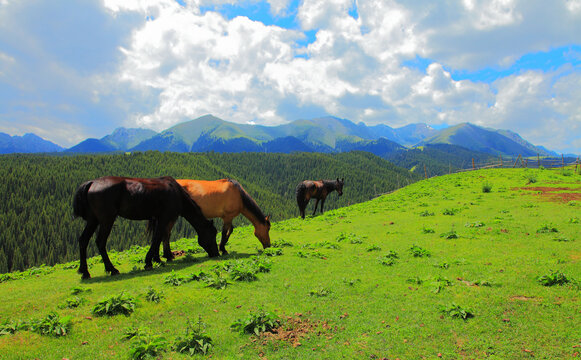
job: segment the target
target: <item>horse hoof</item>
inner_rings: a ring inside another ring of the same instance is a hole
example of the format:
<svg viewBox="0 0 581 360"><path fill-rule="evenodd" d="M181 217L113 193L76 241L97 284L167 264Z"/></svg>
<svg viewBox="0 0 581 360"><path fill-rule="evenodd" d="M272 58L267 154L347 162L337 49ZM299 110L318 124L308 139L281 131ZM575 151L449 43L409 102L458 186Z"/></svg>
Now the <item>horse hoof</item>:
<svg viewBox="0 0 581 360"><path fill-rule="evenodd" d="M116 269L112 269L111 272L111 276L115 276L120 274L120 272Z"/></svg>
<svg viewBox="0 0 581 360"><path fill-rule="evenodd" d="M91 277L89 273L83 273L81 279L83 280L87 280L91 279Z"/></svg>
<svg viewBox="0 0 581 360"><path fill-rule="evenodd" d="M153 267L150 263L149 265L145 265L144 270L153 270Z"/></svg>

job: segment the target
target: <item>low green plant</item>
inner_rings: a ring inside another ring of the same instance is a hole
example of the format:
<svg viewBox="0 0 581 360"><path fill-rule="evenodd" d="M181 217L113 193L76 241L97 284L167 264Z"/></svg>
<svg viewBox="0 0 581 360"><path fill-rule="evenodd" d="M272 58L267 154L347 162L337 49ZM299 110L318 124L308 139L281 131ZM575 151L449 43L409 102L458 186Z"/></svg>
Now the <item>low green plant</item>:
<svg viewBox="0 0 581 360"><path fill-rule="evenodd" d="M431 252L417 245L413 244L411 248L409 250L410 254L414 257L429 257L431 256Z"/></svg>
<svg viewBox="0 0 581 360"><path fill-rule="evenodd" d="M455 230L451 230L451 231L440 234L441 239L442 238L449 239L457 239L458 237L457 232Z"/></svg>
<svg viewBox="0 0 581 360"><path fill-rule="evenodd" d="M187 283L189 280L187 278L176 273L172 270L169 275L165 276L164 283L169 285L176 286L180 286L184 283Z"/></svg>
<svg viewBox="0 0 581 360"><path fill-rule="evenodd" d="M346 285L353 286L357 283L362 281L358 278L354 279L345 279L344 277L343 281Z"/></svg>
<svg viewBox="0 0 581 360"><path fill-rule="evenodd" d="M451 208L447 208L445 209L444 209L442 214L445 215L453 216L454 215L460 211L459 209Z"/></svg>
<svg viewBox="0 0 581 360"><path fill-rule="evenodd" d="M429 210L426 210L422 211L419 215L422 217L435 216L435 213L433 212L427 211Z"/></svg>
<svg viewBox="0 0 581 360"><path fill-rule="evenodd" d="M189 275L187 279L190 281L202 281L210 275L202 270L197 270L199 271L193 272Z"/></svg>
<svg viewBox="0 0 581 360"><path fill-rule="evenodd" d="M78 295L84 293L88 293L92 292L92 289L87 287L80 286L76 286L70 289L72 290L70 291L71 295Z"/></svg>
<svg viewBox="0 0 581 360"><path fill-rule="evenodd" d="M184 337L178 337L171 348L180 353L184 353L191 356L198 354L202 354L206 355L211 349L213 345L213 339L205 332L206 324L203 322L200 316L195 326L188 319Z"/></svg>
<svg viewBox="0 0 581 360"><path fill-rule="evenodd" d="M24 322L21 320L17 321L11 320L7 320L0 324L0 336L13 334L21 330L28 330L30 325L29 323Z"/></svg>
<svg viewBox="0 0 581 360"><path fill-rule="evenodd" d="M574 218L570 218L568 221L568 223L574 224L578 224L580 223L580 219L577 217L573 217Z"/></svg>
<svg viewBox="0 0 581 360"><path fill-rule="evenodd" d="M126 328L125 328L122 335L121 340L127 341L140 336L145 336L145 335L150 333L149 329L147 328L142 328L131 326Z"/></svg>
<svg viewBox="0 0 581 360"><path fill-rule="evenodd" d="M161 354L163 352L168 349L168 341L162 335L156 335L146 334L141 336L137 336L133 338L133 343L131 348L130 353L131 358L135 360L154 359L158 358Z"/></svg>
<svg viewBox="0 0 581 360"><path fill-rule="evenodd" d="M564 237L559 237L557 238L553 238L553 241L560 242L571 242L575 240Z"/></svg>
<svg viewBox="0 0 581 360"><path fill-rule="evenodd" d="M236 320L231 326L232 329L242 334L254 334L258 336L261 333L265 332L269 332L276 328L280 325L280 321L279 317L275 314L271 312L266 311L262 308L259 308L257 312L250 312L246 318Z"/></svg>
<svg viewBox="0 0 581 360"><path fill-rule="evenodd" d="M235 281L254 281L258 279L257 274L258 270L256 268L253 263L244 261L238 261L229 270L230 277Z"/></svg>
<svg viewBox="0 0 581 360"><path fill-rule="evenodd" d="M69 298L65 299L64 303L60 304L58 307L62 309L69 308L69 309L76 308L83 304L86 300L83 299L77 296L74 296Z"/></svg>
<svg viewBox="0 0 581 360"><path fill-rule="evenodd" d="M92 309L92 313L97 316L113 316L121 314L128 316L135 310L135 301L133 297L122 292L121 293L102 300L97 303Z"/></svg>
<svg viewBox="0 0 581 360"><path fill-rule="evenodd" d="M381 249L382 248L376 245L369 245L371 246L367 247L366 251L369 252L376 251L380 251Z"/></svg>
<svg viewBox="0 0 581 360"><path fill-rule="evenodd" d="M485 193L490 193L492 189L492 184L491 184L487 182L485 182L482 186L482 192Z"/></svg>
<svg viewBox="0 0 581 360"><path fill-rule="evenodd" d="M272 265L272 261L270 258L263 256L253 256L251 259L258 272L262 273L266 273L271 271Z"/></svg>
<svg viewBox="0 0 581 360"><path fill-rule="evenodd" d="M206 287L214 288L219 290L224 289L230 284L227 278L223 276L222 272L214 272L204 279L204 281L206 285Z"/></svg>
<svg viewBox="0 0 581 360"><path fill-rule="evenodd" d="M430 234L435 233L435 230L431 228L429 228L423 227L422 229L422 233L425 234Z"/></svg>
<svg viewBox="0 0 581 360"><path fill-rule="evenodd" d="M316 289L308 291L310 296L319 297L325 297L329 296L332 292L332 291L321 286Z"/></svg>
<svg viewBox="0 0 581 360"><path fill-rule="evenodd" d="M390 250L388 253L378 258L378 260L381 265L390 266L394 265L399 257L399 256L396 251Z"/></svg>
<svg viewBox="0 0 581 360"><path fill-rule="evenodd" d="M471 223L466 223L465 227L478 228L483 227L486 225L483 222L479 221Z"/></svg>
<svg viewBox="0 0 581 360"><path fill-rule="evenodd" d="M33 320L30 323L28 330L35 332L41 335L45 335L57 337L66 336L70 331L72 324L72 318L68 316L60 318L59 314L52 312L45 317L41 319Z"/></svg>
<svg viewBox="0 0 581 360"><path fill-rule="evenodd" d="M571 280L567 278L565 274L559 271L552 271L548 274L546 274L538 277L537 280L541 285L545 286L564 285L570 282Z"/></svg>
<svg viewBox="0 0 581 360"><path fill-rule="evenodd" d="M323 241L316 244L315 243L316 248L332 249L336 250L340 249L340 246L338 244L327 241Z"/></svg>
<svg viewBox="0 0 581 360"><path fill-rule="evenodd" d="M363 242L363 238L353 233L348 233L342 232L337 236L336 241L338 242L347 241L352 244L362 244Z"/></svg>
<svg viewBox="0 0 581 360"><path fill-rule="evenodd" d="M421 285L424 283L424 280L417 276L416 277L407 279L407 282L410 283L414 284Z"/></svg>
<svg viewBox="0 0 581 360"><path fill-rule="evenodd" d="M165 296L162 290L159 291L150 286L147 291L145 295L145 299L150 302L158 303L162 302L161 301Z"/></svg>
<svg viewBox="0 0 581 360"><path fill-rule="evenodd" d="M434 293L439 293L447 287L451 286L452 282L444 277L438 276L433 279L432 286L433 284L434 288L432 291Z"/></svg>
<svg viewBox="0 0 581 360"><path fill-rule="evenodd" d="M474 317L472 310L465 308L464 308L460 306L455 303L452 303L448 305L442 305L440 308L441 312L442 312L453 318L457 318L465 320Z"/></svg>
<svg viewBox="0 0 581 360"><path fill-rule="evenodd" d="M262 254L266 256L279 256L283 254L282 248L276 247L272 247L262 250Z"/></svg>
<svg viewBox="0 0 581 360"><path fill-rule="evenodd" d="M273 247L279 247L277 248L288 247L292 247L294 246L292 242L282 239L276 239L272 244Z"/></svg>
<svg viewBox="0 0 581 360"><path fill-rule="evenodd" d="M558 229L551 224L544 224L535 232L540 233L555 233L559 232Z"/></svg>

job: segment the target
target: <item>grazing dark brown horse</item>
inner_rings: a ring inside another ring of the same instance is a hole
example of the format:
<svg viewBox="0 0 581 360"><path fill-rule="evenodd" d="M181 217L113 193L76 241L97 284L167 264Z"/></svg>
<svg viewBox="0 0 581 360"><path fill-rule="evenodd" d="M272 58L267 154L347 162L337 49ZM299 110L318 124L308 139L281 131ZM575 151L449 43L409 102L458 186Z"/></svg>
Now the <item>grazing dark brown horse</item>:
<svg viewBox="0 0 581 360"><path fill-rule="evenodd" d="M247 218L253 225L255 229L254 233L265 249L270 246L270 241L269 232L271 225L270 220L270 216L265 216L257 204L236 180L224 179L212 181L177 179L176 181L187 191L192 198L200 207L205 217L209 219L214 218L221 218L223 221L222 236L219 249L223 254L227 254L225 246L234 228L232 224L234 218L241 214ZM164 243L164 252L166 252L166 243Z"/></svg>
<svg viewBox="0 0 581 360"><path fill-rule="evenodd" d="M319 201L321 201L320 213L323 213L324 202L328 194L336 189L338 196L341 196L344 183L344 179L337 178L337 180L320 180L318 181L306 180L298 184L296 191L296 197L301 216L304 220L305 216L305 210L311 198L315 198L316 200L313 215L315 215Z"/></svg>
<svg viewBox="0 0 581 360"><path fill-rule="evenodd" d="M219 255L216 243L216 230L211 222L206 219L198 206L172 177L166 177L147 179L108 176L85 182L76 191L73 201L74 216L83 218L87 223L79 239L80 249L80 263L79 272L84 280L90 278L86 260L88 243L94 232L99 228L96 239L97 246L105 266L105 270L113 275L120 273L112 264L107 254L106 243L117 215L132 220L149 220L150 224L154 221L152 243L145 259L145 269L152 268L152 261L159 261L159 248L162 241L168 240L172 228L179 215L184 217L195 229L198 234L198 242L205 249L209 256L215 256Z"/></svg>

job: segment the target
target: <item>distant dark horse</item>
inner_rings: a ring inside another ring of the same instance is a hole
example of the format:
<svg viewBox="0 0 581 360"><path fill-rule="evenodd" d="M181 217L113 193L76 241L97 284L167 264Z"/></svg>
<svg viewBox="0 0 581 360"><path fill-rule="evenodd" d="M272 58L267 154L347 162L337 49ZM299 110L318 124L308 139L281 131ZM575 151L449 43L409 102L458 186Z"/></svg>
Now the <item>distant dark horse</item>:
<svg viewBox="0 0 581 360"><path fill-rule="evenodd" d="M152 243L145 259L145 269L152 268L152 261L160 262L159 251L161 242L168 238L175 222L179 216L184 217L195 229L198 234L198 242L211 257L219 255L216 240L216 230L211 221L206 220L198 206L178 183L171 177L166 177L147 179L108 176L82 183L76 192L73 201L74 217L82 217L87 223L79 239L80 251L80 263L79 272L84 280L90 278L86 260L88 243L94 232L99 227L96 240L97 246L105 266L105 270L113 275L120 273L112 264L107 254L106 243L117 215L132 220L149 220L149 229L153 231ZM165 258L171 259L173 255L164 253Z"/></svg>
<svg viewBox="0 0 581 360"><path fill-rule="evenodd" d="M300 215L304 220L305 216L305 210L311 198L315 198L316 200L313 215L315 215L319 201L321 200L320 212L323 213L324 202L328 194L333 191L336 190L339 196L341 196L344 183L344 179L338 180L324 180L316 181L306 180L298 184L296 191L296 195L298 206L300 211Z"/></svg>
<svg viewBox="0 0 581 360"><path fill-rule="evenodd" d="M236 180L228 179L224 179L212 181L181 179L175 180L182 186L199 206L206 218L221 218L223 221L222 236L219 248L223 255L227 253L225 246L234 228L232 224L234 218L241 214L247 218L253 225L255 229L254 233L261 243L263 248L267 248L271 245L270 241L269 232L271 225L270 220L270 216L265 216L257 204ZM169 243L164 243L164 252L167 244L169 250Z"/></svg>

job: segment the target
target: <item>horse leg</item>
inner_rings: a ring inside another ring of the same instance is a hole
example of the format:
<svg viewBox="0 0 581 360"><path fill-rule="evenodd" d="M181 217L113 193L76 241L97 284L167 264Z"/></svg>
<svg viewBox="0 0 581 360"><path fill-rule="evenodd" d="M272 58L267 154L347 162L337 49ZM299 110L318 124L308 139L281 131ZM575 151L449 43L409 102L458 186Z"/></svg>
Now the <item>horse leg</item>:
<svg viewBox="0 0 581 360"><path fill-rule="evenodd" d="M226 243L228 242L229 238L232 233L234 228L231 222L224 222L224 224L222 230L222 236L221 241L219 245L219 248L222 254L223 255L227 255L228 253L225 248Z"/></svg>
<svg viewBox="0 0 581 360"><path fill-rule="evenodd" d="M314 210L312 215L314 216L316 213L317 207L319 202L319 198L316 198Z"/></svg>
<svg viewBox="0 0 581 360"><path fill-rule="evenodd" d="M165 230L163 241L163 250L164 254L163 256L168 262L173 260L174 258L173 254L170 247L170 241L169 243L171 231L175 223L175 221L170 221L166 227L165 228L166 232Z"/></svg>
<svg viewBox="0 0 581 360"><path fill-rule="evenodd" d="M145 269L147 270L153 268L152 261L157 258L161 261L159 258L159 252L162 240L163 239L165 230L167 226L167 222L162 220L158 220L157 225L154 230L151 245L149 250L146 255L145 262Z"/></svg>
<svg viewBox="0 0 581 360"><path fill-rule="evenodd" d="M322 198L321 200L320 213L322 214L324 213L323 209L325 201L326 198Z"/></svg>
<svg viewBox="0 0 581 360"><path fill-rule="evenodd" d="M94 220L88 220L84 229L79 239L80 259L80 265L78 271L78 273L82 274L82 279L90 279L91 277L88 271L87 258L87 250L88 244L90 240L98 225L98 222Z"/></svg>
<svg viewBox="0 0 581 360"><path fill-rule="evenodd" d="M113 224L115 220L114 217L111 221L107 222L101 222L97 235L97 239L96 240L98 249L102 258L103 262L105 266L105 271L111 273L111 275L116 275L120 273L114 266L111 262L108 256L106 249L106 243L112 229Z"/></svg>

